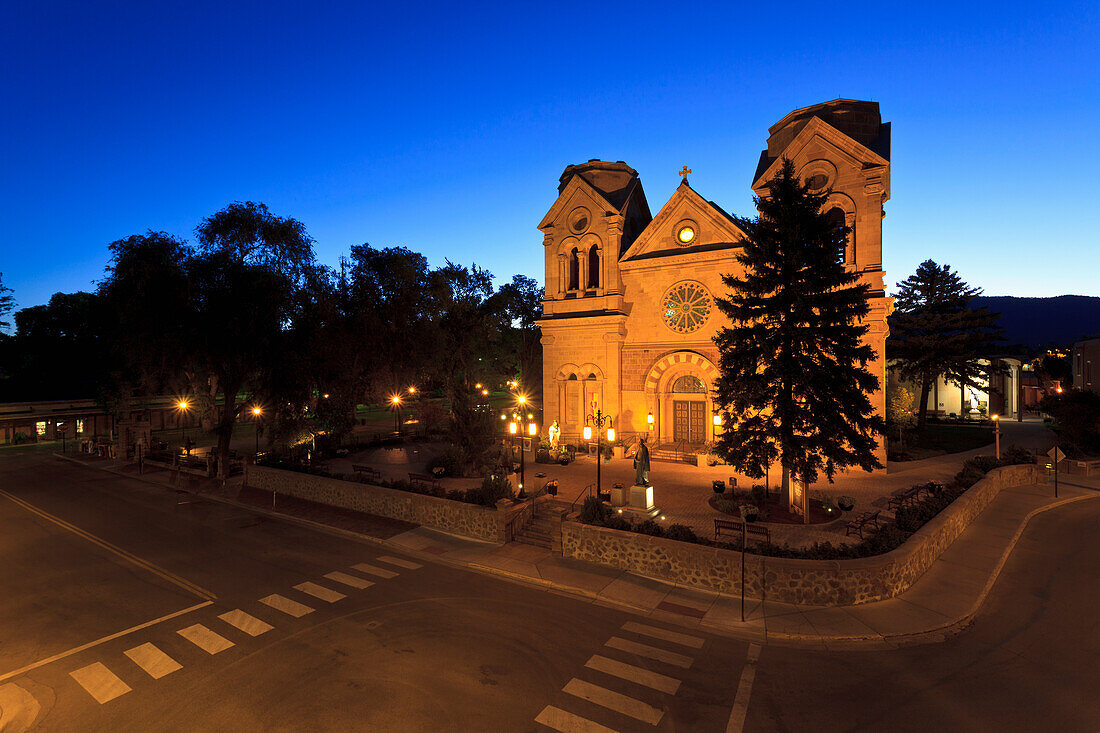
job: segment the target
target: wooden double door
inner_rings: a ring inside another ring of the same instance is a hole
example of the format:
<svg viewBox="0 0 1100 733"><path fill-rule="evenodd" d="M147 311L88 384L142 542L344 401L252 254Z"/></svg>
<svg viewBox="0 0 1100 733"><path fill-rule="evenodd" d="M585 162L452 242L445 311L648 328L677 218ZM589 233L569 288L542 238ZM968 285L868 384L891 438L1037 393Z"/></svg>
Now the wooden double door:
<svg viewBox="0 0 1100 733"><path fill-rule="evenodd" d="M673 400L673 442L685 442L695 444L701 444L707 442L706 423L706 402L702 400Z"/></svg>

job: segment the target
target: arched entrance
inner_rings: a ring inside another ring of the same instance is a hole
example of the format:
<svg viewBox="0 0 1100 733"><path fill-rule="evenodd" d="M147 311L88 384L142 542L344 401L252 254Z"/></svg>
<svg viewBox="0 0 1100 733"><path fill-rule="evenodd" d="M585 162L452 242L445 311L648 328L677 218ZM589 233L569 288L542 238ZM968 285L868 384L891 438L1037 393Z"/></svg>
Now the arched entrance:
<svg viewBox="0 0 1100 733"><path fill-rule="evenodd" d="M713 404L711 390L717 370L709 359L695 352L679 351L662 357L651 368L645 380L646 405L653 415L657 442L661 444L675 444L686 449L699 447L713 439L712 426Z"/></svg>

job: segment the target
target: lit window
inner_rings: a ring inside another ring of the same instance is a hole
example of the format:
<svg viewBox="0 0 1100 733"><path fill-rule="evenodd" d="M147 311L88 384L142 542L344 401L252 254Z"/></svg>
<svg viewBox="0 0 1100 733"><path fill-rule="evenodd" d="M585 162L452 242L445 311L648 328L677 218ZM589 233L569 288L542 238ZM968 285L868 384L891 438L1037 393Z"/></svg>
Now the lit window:
<svg viewBox="0 0 1100 733"><path fill-rule="evenodd" d="M695 238L695 231L693 227L689 226L683 226L678 232L677 236L681 244L688 244Z"/></svg>
<svg viewBox="0 0 1100 733"><path fill-rule="evenodd" d="M76 422L76 433L84 433L84 422L82 419L78 419L74 422Z"/></svg>
<svg viewBox="0 0 1100 733"><path fill-rule="evenodd" d="M37 436L41 437L46 435L47 427L47 423L44 421L40 421L35 423L35 428Z"/></svg>

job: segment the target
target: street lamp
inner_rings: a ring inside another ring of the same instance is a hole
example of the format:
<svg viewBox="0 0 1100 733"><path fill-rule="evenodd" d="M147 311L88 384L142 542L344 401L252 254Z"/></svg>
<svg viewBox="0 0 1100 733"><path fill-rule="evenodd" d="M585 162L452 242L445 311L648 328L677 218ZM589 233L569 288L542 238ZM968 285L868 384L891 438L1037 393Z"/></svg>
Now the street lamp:
<svg viewBox="0 0 1100 733"><path fill-rule="evenodd" d="M1000 446L999 414L993 414L992 417L995 427L995 443L996 457L999 461L1001 457Z"/></svg>
<svg viewBox="0 0 1100 733"><path fill-rule="evenodd" d="M188 400L180 400L177 404L178 415L177 416L178 422L182 423L182 415L188 411L190 406ZM182 427L184 447L189 456L189 449L187 446L187 441L186 426L185 423Z"/></svg>
<svg viewBox="0 0 1100 733"><path fill-rule="evenodd" d="M259 406L254 406L251 411L256 424L255 429L255 454L258 454L258 443L260 428L260 418L262 414L262 408Z"/></svg>
<svg viewBox="0 0 1100 733"><path fill-rule="evenodd" d="M718 427L719 429L722 424L722 418L720 414L715 413L713 416L712 421L714 427L712 433L712 440L717 440Z"/></svg>
<svg viewBox="0 0 1100 733"><path fill-rule="evenodd" d="M601 436L600 432L606 423L607 427L607 437L609 442L613 442L615 434L612 424L612 416L603 414L598 408L595 413L587 415L585 419L585 426L583 430L583 434L586 441L591 439L594 426L596 431L597 451L597 497L601 492L601 471L602 455Z"/></svg>
<svg viewBox="0 0 1100 733"><path fill-rule="evenodd" d="M391 397L392 410L394 410L395 420L395 434L399 435L400 431L399 418L401 399L399 395L395 395Z"/></svg>

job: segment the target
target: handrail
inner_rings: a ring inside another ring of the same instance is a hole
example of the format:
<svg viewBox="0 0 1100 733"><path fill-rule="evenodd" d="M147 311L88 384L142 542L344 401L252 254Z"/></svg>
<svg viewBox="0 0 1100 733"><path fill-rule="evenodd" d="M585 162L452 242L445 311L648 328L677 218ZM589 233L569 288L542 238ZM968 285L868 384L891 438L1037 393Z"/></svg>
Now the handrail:
<svg viewBox="0 0 1100 733"><path fill-rule="evenodd" d="M520 530L525 523L521 521L525 515L533 511L534 501L524 505L512 517L506 524L505 532L506 542L514 541Z"/></svg>
<svg viewBox="0 0 1100 733"><path fill-rule="evenodd" d="M571 504L569 513L572 514L578 501L585 497L586 494L591 495L596 488L596 484L588 484L578 495Z"/></svg>

